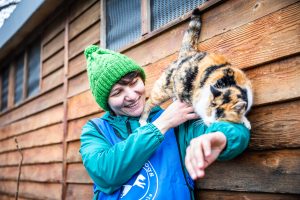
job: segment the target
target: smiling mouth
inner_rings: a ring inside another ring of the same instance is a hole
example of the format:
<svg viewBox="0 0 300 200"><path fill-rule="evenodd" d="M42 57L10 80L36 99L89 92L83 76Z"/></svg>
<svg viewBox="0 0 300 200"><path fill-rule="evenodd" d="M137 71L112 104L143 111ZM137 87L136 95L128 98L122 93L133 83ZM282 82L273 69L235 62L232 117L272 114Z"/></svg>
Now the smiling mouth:
<svg viewBox="0 0 300 200"><path fill-rule="evenodd" d="M128 105L127 105L123 107L130 108L134 107L139 104L140 96L136 101Z"/></svg>

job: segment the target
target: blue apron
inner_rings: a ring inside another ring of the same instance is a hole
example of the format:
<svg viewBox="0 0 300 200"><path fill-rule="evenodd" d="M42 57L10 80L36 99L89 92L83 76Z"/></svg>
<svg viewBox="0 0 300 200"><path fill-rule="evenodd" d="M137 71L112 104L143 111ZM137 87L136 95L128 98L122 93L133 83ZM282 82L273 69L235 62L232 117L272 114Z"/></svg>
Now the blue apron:
<svg viewBox="0 0 300 200"><path fill-rule="evenodd" d="M112 194L105 194L99 190L96 184L94 184L94 194L98 194L98 200L110 200L122 199L126 200L145 199L149 200L152 199L162 200L173 199L183 200L190 199L194 188L194 182L188 174L184 172L180 157L176 139L173 128L166 132L166 133L163 141L154 153L139 171L126 183L119 189ZM111 125L101 118L96 118L91 120L98 130L112 145L122 141L119 137L117 137ZM159 117L162 112L158 112L153 118L152 121Z"/></svg>

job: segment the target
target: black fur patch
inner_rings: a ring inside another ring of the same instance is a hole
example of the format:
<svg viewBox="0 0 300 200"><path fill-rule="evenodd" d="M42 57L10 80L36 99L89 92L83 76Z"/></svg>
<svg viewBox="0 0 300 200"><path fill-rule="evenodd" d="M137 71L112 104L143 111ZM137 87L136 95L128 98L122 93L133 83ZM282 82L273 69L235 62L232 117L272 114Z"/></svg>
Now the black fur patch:
<svg viewBox="0 0 300 200"><path fill-rule="evenodd" d="M243 99L242 100L246 102L246 109L248 106L248 100L247 95L248 97L247 90L242 88L241 87L236 85L235 87L241 92L241 96L239 96Z"/></svg>
<svg viewBox="0 0 300 200"><path fill-rule="evenodd" d="M186 75L182 81L183 81L183 85L184 87L183 91L181 95L181 100L185 101L186 102L190 102L191 100L191 94L192 92L194 79L195 79L198 73L198 67L196 66L189 68L185 71Z"/></svg>
<svg viewBox="0 0 300 200"><path fill-rule="evenodd" d="M194 61L198 62L204 58L207 54L206 52L201 52L197 53L193 58L193 62Z"/></svg>
<svg viewBox="0 0 300 200"><path fill-rule="evenodd" d="M176 68L171 68L168 72L168 74L166 76L166 87L168 87L170 85L171 79L173 72L175 69Z"/></svg>
<svg viewBox="0 0 300 200"><path fill-rule="evenodd" d="M228 103L231 101L231 96L230 98L231 92L230 90L227 90L223 96L223 104Z"/></svg>
<svg viewBox="0 0 300 200"><path fill-rule="evenodd" d="M222 108L217 108L216 111L216 116L217 120L219 118L224 118L225 114L224 113L224 109Z"/></svg>
<svg viewBox="0 0 300 200"><path fill-rule="evenodd" d="M223 72L224 72L224 76L220 79L218 80L214 86L217 88L224 88L234 86L236 85L236 82L234 78L234 74L233 70L229 69L224 69Z"/></svg>
<svg viewBox="0 0 300 200"><path fill-rule="evenodd" d="M227 63L219 65L213 65L209 67L205 70L204 75L201 80L200 83L200 87L202 88L205 84L210 75L216 70L220 68L224 67L229 64Z"/></svg>

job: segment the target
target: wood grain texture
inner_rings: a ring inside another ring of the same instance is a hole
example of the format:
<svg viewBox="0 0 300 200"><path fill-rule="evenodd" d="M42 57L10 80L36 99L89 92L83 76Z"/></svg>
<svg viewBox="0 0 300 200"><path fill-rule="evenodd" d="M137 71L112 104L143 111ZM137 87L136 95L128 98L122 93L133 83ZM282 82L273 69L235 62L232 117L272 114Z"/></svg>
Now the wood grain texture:
<svg viewBox="0 0 300 200"><path fill-rule="evenodd" d="M29 132L25 134L20 135L16 137L18 139L18 143L21 145L22 149L41 146L45 145L54 144L62 142L63 134L62 128L62 124L60 123L61 124L57 124L39 129L35 131ZM15 151L16 147L15 138L11 138L4 140L0 141L0 153L8 151Z"/></svg>
<svg viewBox="0 0 300 200"><path fill-rule="evenodd" d="M61 197L61 184L55 183L43 183L25 182L21 182L20 185L19 191L19 195L24 198L31 199L37 199L39 200L44 199L59 200ZM13 195L15 194L16 182L10 181L0 181L0 193L8 194L9 195Z"/></svg>
<svg viewBox="0 0 300 200"><path fill-rule="evenodd" d="M80 152L79 154L80 145L80 141L75 141L73 142L68 142L67 157L67 161L68 163L77 162L82 162Z"/></svg>
<svg viewBox="0 0 300 200"><path fill-rule="evenodd" d="M77 36L79 34L93 24L100 20L100 1L98 1L94 4L83 13L79 16L73 21L69 24L69 38L70 40Z"/></svg>
<svg viewBox="0 0 300 200"><path fill-rule="evenodd" d="M69 79L68 90L68 97L70 97L76 95L80 93L88 90L89 89L89 85L88 78L86 71L83 71L85 72L79 74L76 76Z"/></svg>
<svg viewBox="0 0 300 200"><path fill-rule="evenodd" d="M85 1L75 1L75 2L71 4L69 11L70 11L69 14L69 21L72 22L72 21L83 13L92 5L97 1L100 1L98 0L87 0Z"/></svg>
<svg viewBox="0 0 300 200"><path fill-rule="evenodd" d="M42 65L42 76L45 77L45 76L59 68L63 67L64 61L64 49L62 49L59 51L54 55L45 61Z"/></svg>
<svg viewBox="0 0 300 200"><path fill-rule="evenodd" d="M83 117L94 113L99 112L102 110L95 101L90 91L86 91L86 92L81 93L78 95L71 97L68 101L68 113L67 115L69 120L72 119Z"/></svg>
<svg viewBox="0 0 300 200"><path fill-rule="evenodd" d="M68 77L72 77L84 71L85 69L86 71L86 60L84 55L83 52L82 53L75 57L74 57L70 60L69 61L69 68Z"/></svg>
<svg viewBox="0 0 300 200"><path fill-rule="evenodd" d="M254 92L254 104L257 105L268 104L268 103L284 101L300 97L300 61L300 56L295 56L272 63L268 64L246 71L247 76L249 77L252 83Z"/></svg>
<svg viewBox="0 0 300 200"><path fill-rule="evenodd" d="M231 64L240 68L245 68L268 62L287 56L298 53L300 52L300 12L298 12L300 8L300 2L297 3L265 16L250 23L237 28L200 43L197 47L202 50L222 54L230 60Z"/></svg>
<svg viewBox="0 0 300 200"><path fill-rule="evenodd" d="M47 91L62 84L63 84L64 72L64 68L60 68L55 71L42 79L42 91Z"/></svg>
<svg viewBox="0 0 300 200"><path fill-rule="evenodd" d="M61 163L52 163L48 164L44 164L26 165L22 166L22 170L20 180L25 181L46 182L59 182L62 180L62 176ZM17 177L18 173L18 167L13 166L11 167L2 167L0 171L0 180L8 180L15 181Z"/></svg>
<svg viewBox="0 0 300 200"><path fill-rule="evenodd" d="M32 131L45 126L57 123L62 121L63 114L63 110L61 105L59 105L42 112L29 117L24 119L10 124L2 127L0 127L0 140L27 132Z"/></svg>
<svg viewBox="0 0 300 200"><path fill-rule="evenodd" d="M54 54L56 53L64 47L64 31L62 31L56 36L48 43L43 47L43 50L42 61L44 61Z"/></svg>
<svg viewBox="0 0 300 200"><path fill-rule="evenodd" d="M270 105L253 109L249 114L249 119L252 125L250 145L248 146L252 149L272 149L293 148L300 147L300 140L299 136L300 124L300 110L299 112L300 100L279 104Z"/></svg>
<svg viewBox="0 0 300 200"><path fill-rule="evenodd" d="M64 15L63 13L59 15L45 28L45 29L42 35L42 44L46 45L46 44L61 32L64 28Z"/></svg>
<svg viewBox="0 0 300 200"><path fill-rule="evenodd" d="M299 195L282 194L262 193L257 193L237 192L219 191L204 190L200 191L197 191L195 197L196 195L196 199L202 200L200 199L219 200L297 200L299 199Z"/></svg>
<svg viewBox="0 0 300 200"><path fill-rule="evenodd" d="M94 25L87 29L83 32L77 37L70 41L69 46L69 53L68 51L69 58L72 58L83 52L85 48L89 45L99 43L100 37L100 22L94 24Z"/></svg>
<svg viewBox="0 0 300 200"><path fill-rule="evenodd" d="M68 184L67 187L67 193L66 200L75 200L92 199L93 197L93 185L91 184Z"/></svg>
<svg viewBox="0 0 300 200"><path fill-rule="evenodd" d="M66 140L69 141L79 140L81 133L83 125L89 120L93 118L100 117L105 113L103 112L99 114L98 113L93 115L89 115L89 116L78 119L72 120L68 122L68 131Z"/></svg>
<svg viewBox="0 0 300 200"><path fill-rule="evenodd" d="M67 182L72 183L93 183L82 163L71 163L73 164L68 164L67 175Z"/></svg>
<svg viewBox="0 0 300 200"><path fill-rule="evenodd" d="M61 95L62 91L62 87L59 87L42 95L30 101L29 101L22 105L9 112L4 115L0 116L0 126L4 127L6 125L13 122L24 118L47 109L62 102L62 97Z"/></svg>
<svg viewBox="0 0 300 200"><path fill-rule="evenodd" d="M223 190L234 191L262 192L279 193L299 194L300 188L300 159L299 161L300 152L299 148L294 150L267 151L261 152L246 152L233 160L225 162L216 162L207 169L205 178L198 181L197 186L203 189Z"/></svg>
<svg viewBox="0 0 300 200"><path fill-rule="evenodd" d="M23 154L23 163L24 165L29 164L57 162L61 162L62 160L62 145L60 144L57 144L53 145L45 146L41 147L37 147L29 149L26 149L22 150ZM0 166L16 166L19 164L20 160L20 155L18 151L12 151L14 152L9 152L2 154L0 154Z"/></svg>

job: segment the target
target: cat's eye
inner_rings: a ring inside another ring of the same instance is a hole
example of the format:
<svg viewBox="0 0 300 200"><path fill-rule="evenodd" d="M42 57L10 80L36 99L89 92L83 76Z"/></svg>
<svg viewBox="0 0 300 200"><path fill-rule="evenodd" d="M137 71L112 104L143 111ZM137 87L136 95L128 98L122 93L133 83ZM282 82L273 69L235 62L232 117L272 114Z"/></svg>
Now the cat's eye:
<svg viewBox="0 0 300 200"><path fill-rule="evenodd" d="M217 105L215 102L211 102L211 106L214 107Z"/></svg>

